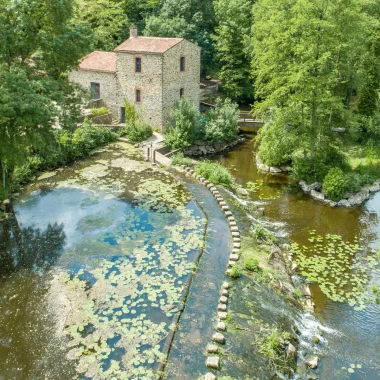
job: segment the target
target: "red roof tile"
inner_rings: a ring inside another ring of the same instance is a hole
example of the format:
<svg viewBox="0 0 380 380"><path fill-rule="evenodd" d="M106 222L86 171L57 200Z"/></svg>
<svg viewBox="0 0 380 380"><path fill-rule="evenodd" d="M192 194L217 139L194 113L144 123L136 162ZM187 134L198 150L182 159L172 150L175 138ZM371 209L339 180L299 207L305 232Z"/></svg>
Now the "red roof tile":
<svg viewBox="0 0 380 380"><path fill-rule="evenodd" d="M112 52L94 51L82 59L78 67L83 70L89 70L109 72L116 72L116 53Z"/></svg>
<svg viewBox="0 0 380 380"><path fill-rule="evenodd" d="M137 52L146 53L161 54L165 52L169 49L184 40L181 38L175 38L153 37L140 37L132 38L125 41L114 50L116 51Z"/></svg>

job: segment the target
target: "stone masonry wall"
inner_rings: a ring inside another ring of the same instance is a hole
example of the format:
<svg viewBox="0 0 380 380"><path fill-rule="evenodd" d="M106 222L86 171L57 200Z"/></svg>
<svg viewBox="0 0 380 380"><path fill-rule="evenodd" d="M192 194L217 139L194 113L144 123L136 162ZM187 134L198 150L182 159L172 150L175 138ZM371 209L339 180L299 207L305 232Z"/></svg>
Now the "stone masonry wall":
<svg viewBox="0 0 380 380"><path fill-rule="evenodd" d="M158 129L162 129L162 62L163 58L162 55L156 54L120 52L117 55L118 88L119 88L120 107L123 106L124 99L127 99L130 103L135 105L136 110L140 113L144 120L154 128ZM135 58L139 56L142 60L142 73L135 73ZM138 87L141 91L141 104L135 103L135 91Z"/></svg>
<svg viewBox="0 0 380 380"><path fill-rule="evenodd" d="M114 73L96 71L84 70L77 70L69 73L69 80L75 82L79 84L84 88L90 90L90 83L95 82L100 84L100 96L104 101L107 108L111 111L115 118L120 118L120 109L118 96L116 74Z"/></svg>
<svg viewBox="0 0 380 380"><path fill-rule="evenodd" d="M200 49L197 45L185 40L184 41L176 45L164 53L163 97L163 127L166 128L169 121L171 111L175 105L180 99L180 89L184 88L184 97L198 108L200 103ZM185 57L186 64L184 73L180 71L180 57Z"/></svg>

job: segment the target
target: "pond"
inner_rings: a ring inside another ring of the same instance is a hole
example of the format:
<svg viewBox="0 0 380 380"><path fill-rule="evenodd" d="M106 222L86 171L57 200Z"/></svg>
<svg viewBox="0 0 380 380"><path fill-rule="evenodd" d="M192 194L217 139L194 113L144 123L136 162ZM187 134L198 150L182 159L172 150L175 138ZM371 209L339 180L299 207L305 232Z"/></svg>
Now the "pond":
<svg viewBox="0 0 380 380"><path fill-rule="evenodd" d="M47 175L28 188L10 209L10 217L0 225L0 379L112 379L153 379L158 377L165 364L168 350L194 268L204 249L207 221L202 209L186 187L169 174L142 161L137 150L121 143L98 151L92 157L73 166Z"/></svg>
<svg viewBox="0 0 380 380"><path fill-rule="evenodd" d="M256 216L251 217L253 221L259 221L272 231L278 236L287 237L301 246L305 245L312 251L317 243L311 236L338 235L351 246L358 244L360 251L354 255L358 265L364 264L364 273L368 278L367 290L374 284L380 284L380 274L377 266L371 263L371 258L380 247L380 193L375 194L364 206L350 209L340 208L334 209L312 199L301 192L297 184L285 175L275 175L258 172L255 161L256 152L254 136L247 136L246 142L233 151L215 158L230 170L238 183L251 189L248 199L240 201L263 209L264 215L258 220ZM373 303L367 304L362 307L354 307L348 302L339 302L331 300L321 289L319 285L312 283L311 288L317 318L323 323L322 328L310 314L305 314L297 323L301 331L301 348L299 355L301 359L311 350L315 351L320 355L321 361L315 373L320 379L378 379L380 372L380 359L378 353L380 345L380 311L378 306ZM340 274L348 277L348 287L358 268L348 265ZM319 335L320 342L312 348L311 337ZM322 243L319 252L327 251L327 244ZM342 260L349 261L344 251L340 256ZM343 289L338 287L339 292Z"/></svg>

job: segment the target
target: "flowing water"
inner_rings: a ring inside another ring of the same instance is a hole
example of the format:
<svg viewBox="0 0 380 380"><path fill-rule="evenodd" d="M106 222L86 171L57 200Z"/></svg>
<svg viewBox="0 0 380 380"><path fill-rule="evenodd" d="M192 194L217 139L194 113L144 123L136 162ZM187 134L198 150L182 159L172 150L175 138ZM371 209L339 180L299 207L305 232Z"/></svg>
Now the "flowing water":
<svg viewBox="0 0 380 380"><path fill-rule="evenodd" d="M276 175L260 173L256 168L254 138L248 135L246 142L233 151L215 158L230 170L237 182L244 186L249 182L256 183L256 192L251 192L247 200L241 201L247 204L251 203L264 209L264 218L260 217L261 222L279 236L287 236L293 241L300 244L309 244L310 231L314 229L317 235L335 234L342 236L345 241L353 242L356 236L359 240L361 246L378 250L380 246L380 193L375 194L364 206L350 209L339 208L334 209L312 199L301 192L295 182L285 175ZM356 311L348 303L334 302L325 296L317 284L312 284L311 288L313 299L316 305L315 313L319 322L309 313L298 316L296 322L300 331L301 340L300 359L307 353L313 351L319 354L321 361L314 373L321 379L361 379L376 380L380 378L380 308L375 305L368 305L364 310ZM379 272L367 267L370 283L380 284ZM312 336L319 336L321 342L316 346L312 346ZM348 371L351 365L356 365L353 370Z"/></svg>

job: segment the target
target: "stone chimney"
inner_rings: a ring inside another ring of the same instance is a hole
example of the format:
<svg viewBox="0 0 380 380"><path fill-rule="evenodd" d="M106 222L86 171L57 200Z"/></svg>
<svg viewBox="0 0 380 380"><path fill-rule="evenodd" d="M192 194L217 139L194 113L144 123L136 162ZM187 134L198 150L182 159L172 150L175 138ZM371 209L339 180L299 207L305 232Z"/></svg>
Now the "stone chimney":
<svg viewBox="0 0 380 380"><path fill-rule="evenodd" d="M138 36L138 30L136 26L132 26L130 29L130 37L131 39L139 37Z"/></svg>

